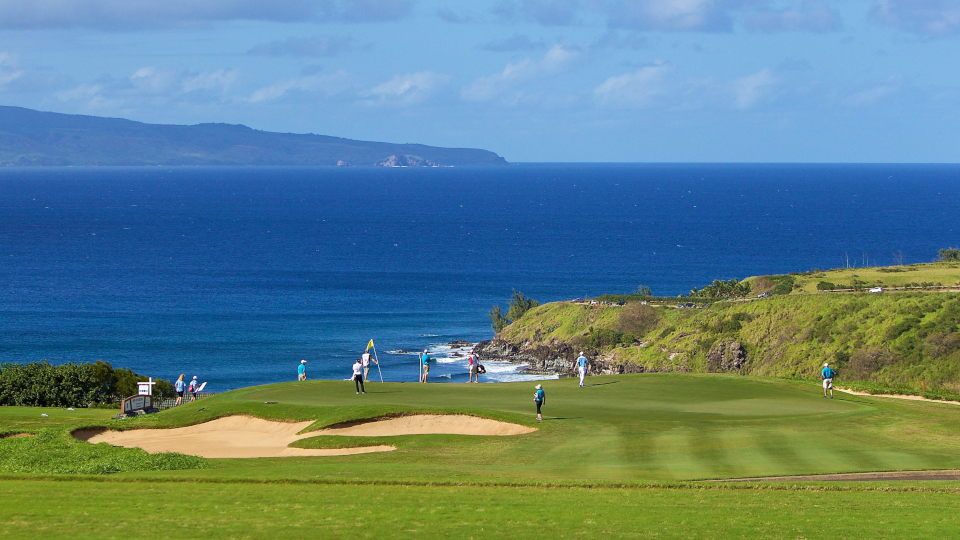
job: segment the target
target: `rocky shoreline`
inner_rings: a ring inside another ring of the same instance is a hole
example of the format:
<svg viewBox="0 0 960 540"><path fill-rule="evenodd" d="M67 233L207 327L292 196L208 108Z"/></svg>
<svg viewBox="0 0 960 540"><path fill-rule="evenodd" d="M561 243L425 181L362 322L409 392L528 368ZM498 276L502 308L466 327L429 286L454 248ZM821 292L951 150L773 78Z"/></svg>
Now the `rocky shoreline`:
<svg viewBox="0 0 960 540"><path fill-rule="evenodd" d="M504 361L516 364L524 364L528 366L523 372L542 375L558 375L562 377L577 377L575 364L579 351L571 344L559 341L555 341L549 344L538 344L526 343L518 345L494 336L494 340L478 342L473 350L484 360ZM586 355L589 360L588 375L615 375L628 373L663 372L687 372L691 370L684 365L677 366L665 365L652 368L637 364L624 362L616 358L612 351L605 352L594 350L584 349ZM740 372L747 361L747 352L738 341L720 341L713 345L707 355L706 372Z"/></svg>
<svg viewBox="0 0 960 540"><path fill-rule="evenodd" d="M549 345L518 346L496 337L492 340L479 342L474 348L474 352L483 360L505 361L516 364L526 364L525 373L548 375L556 374L562 377L577 377L575 366L579 351L568 343L556 342ZM588 375L613 375L627 373L645 373L644 367L639 365L615 363L601 355L592 354L592 351L585 351L589 360Z"/></svg>

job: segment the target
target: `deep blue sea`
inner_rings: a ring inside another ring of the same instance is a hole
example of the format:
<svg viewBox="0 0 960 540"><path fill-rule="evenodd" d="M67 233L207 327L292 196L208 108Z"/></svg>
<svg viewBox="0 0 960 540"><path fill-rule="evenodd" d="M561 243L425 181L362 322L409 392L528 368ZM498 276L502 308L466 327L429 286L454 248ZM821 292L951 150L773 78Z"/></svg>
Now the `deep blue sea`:
<svg viewBox="0 0 960 540"><path fill-rule="evenodd" d="M105 360L145 375L171 379L182 373L208 381L210 391L295 379L300 358L307 359L310 378L346 379L353 361L374 338L385 381L415 381L417 376L416 356L395 351L432 349L442 360L430 373L445 381L466 381L466 366L443 345L458 338L473 342L493 336L486 314L494 303L506 307L513 288L541 301L634 291L642 283L661 296L683 293L716 279L844 266L890 264L901 251L904 263L932 261L940 248L960 245L960 165L529 164L499 167L410 169L292 168L0 168L0 362ZM514 365L489 365L488 381L523 380Z"/></svg>

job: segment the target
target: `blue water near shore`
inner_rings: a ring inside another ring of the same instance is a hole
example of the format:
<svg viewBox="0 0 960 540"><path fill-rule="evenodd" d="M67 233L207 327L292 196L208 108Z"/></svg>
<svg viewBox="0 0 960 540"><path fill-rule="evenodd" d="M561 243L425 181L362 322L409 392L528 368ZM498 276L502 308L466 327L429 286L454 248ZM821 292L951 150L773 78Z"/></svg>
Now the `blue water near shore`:
<svg viewBox="0 0 960 540"><path fill-rule="evenodd" d="M777 165L534 164L499 167L416 169L246 168L0 169L0 362L105 360L155 377L198 376L214 391L294 379L298 360L306 357L311 378L345 379L369 339L374 338L386 381L414 381L417 377L416 357L395 352L432 348L442 360L430 373L442 381L466 381L466 364L444 345L455 339L476 341L492 337L486 313L494 303L505 307L514 288L543 302L634 290L642 283L662 295L681 294L715 279L843 266L891 264L899 251L904 263L932 261L940 248L960 245L960 165ZM493 364L488 381L524 380L516 366Z"/></svg>

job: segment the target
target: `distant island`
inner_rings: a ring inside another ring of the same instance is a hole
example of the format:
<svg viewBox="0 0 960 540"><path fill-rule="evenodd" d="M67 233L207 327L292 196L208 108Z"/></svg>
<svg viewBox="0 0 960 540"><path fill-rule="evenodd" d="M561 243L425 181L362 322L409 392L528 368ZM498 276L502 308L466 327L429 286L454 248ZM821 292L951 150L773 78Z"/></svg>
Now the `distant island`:
<svg viewBox="0 0 960 540"><path fill-rule="evenodd" d="M0 106L0 165L7 166L358 166L425 167L483 165L505 165L507 161L495 153L480 149L445 148L416 144L397 144L353 140L325 135L266 132L239 125L212 123L193 125L149 124L122 119L44 112L18 107Z"/></svg>

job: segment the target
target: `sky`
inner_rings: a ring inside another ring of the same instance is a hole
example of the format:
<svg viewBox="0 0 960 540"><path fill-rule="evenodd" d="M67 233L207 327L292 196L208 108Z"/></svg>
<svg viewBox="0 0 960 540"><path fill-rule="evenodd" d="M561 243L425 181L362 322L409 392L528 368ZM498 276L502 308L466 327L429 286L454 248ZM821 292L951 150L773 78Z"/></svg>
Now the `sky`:
<svg viewBox="0 0 960 540"><path fill-rule="evenodd" d="M478 0L467 2L425 0L1 0L0 5L0 103L56 112L127 118L152 123L230 122L268 131L327 134L355 139L489 149L515 162L960 162L960 0Z"/></svg>

